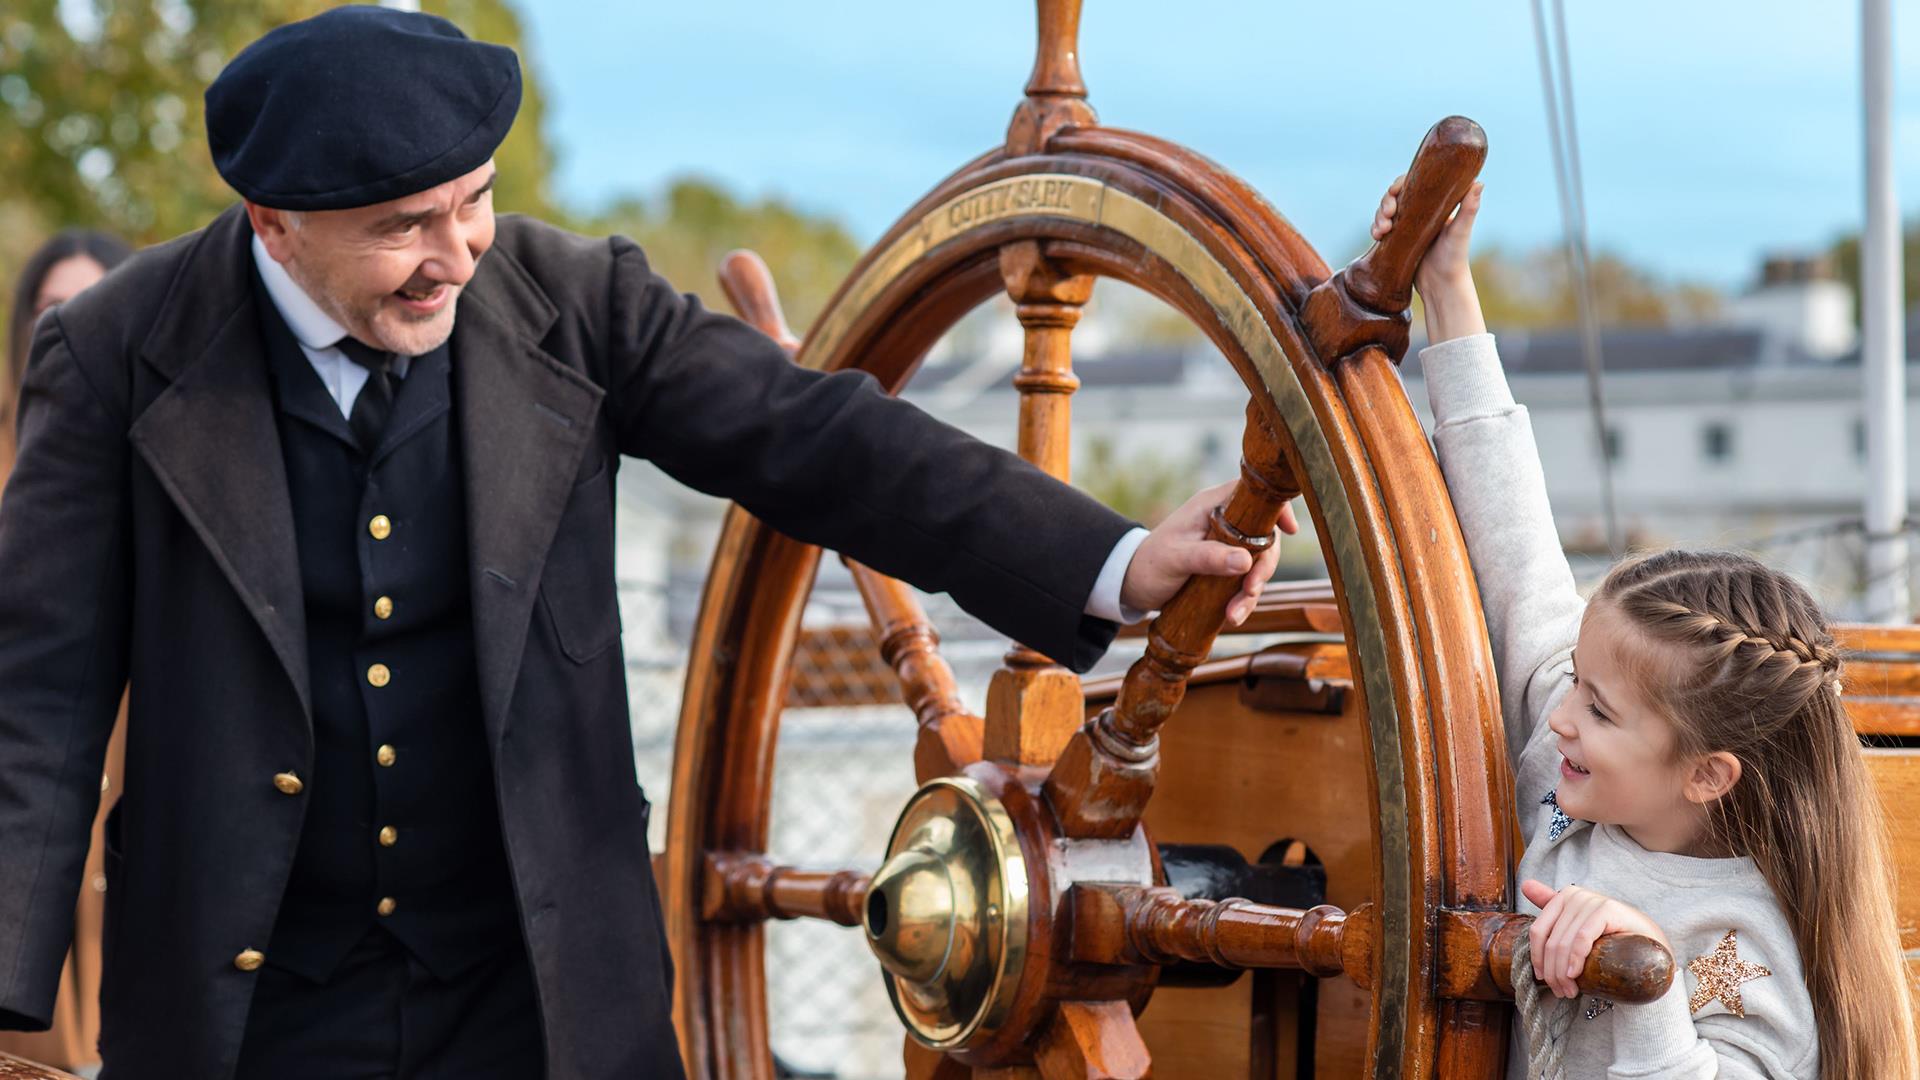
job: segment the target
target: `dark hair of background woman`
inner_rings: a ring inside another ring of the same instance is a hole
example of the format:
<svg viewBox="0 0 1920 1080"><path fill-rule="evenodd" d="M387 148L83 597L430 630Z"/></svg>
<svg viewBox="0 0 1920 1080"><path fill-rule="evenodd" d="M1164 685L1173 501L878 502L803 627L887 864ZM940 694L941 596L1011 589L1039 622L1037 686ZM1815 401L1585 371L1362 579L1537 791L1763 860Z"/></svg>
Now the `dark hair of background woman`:
<svg viewBox="0 0 1920 1080"><path fill-rule="evenodd" d="M45 243L27 260L15 287L8 331L6 382L0 393L0 414L10 417L13 411L12 402L23 377L35 319L34 304L52 267L68 258L85 255L109 271L132 253L129 246L117 238L99 231L71 229L60 232Z"/></svg>

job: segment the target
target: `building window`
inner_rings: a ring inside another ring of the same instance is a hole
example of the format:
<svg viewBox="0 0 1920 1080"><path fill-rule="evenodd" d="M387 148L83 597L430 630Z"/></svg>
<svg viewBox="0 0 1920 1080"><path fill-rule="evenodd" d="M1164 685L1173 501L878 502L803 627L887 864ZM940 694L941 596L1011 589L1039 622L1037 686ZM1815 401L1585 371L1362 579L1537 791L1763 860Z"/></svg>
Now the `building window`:
<svg viewBox="0 0 1920 1080"><path fill-rule="evenodd" d="M1606 460L1611 463L1620 461L1622 453L1622 439L1620 429L1610 426L1603 431L1603 449Z"/></svg>
<svg viewBox="0 0 1920 1080"><path fill-rule="evenodd" d="M1853 449L1856 460L1864 461L1867 455L1867 443L1864 419L1856 418L1852 425Z"/></svg>
<svg viewBox="0 0 1920 1080"><path fill-rule="evenodd" d="M1703 449L1707 459L1716 462L1724 462L1731 456L1732 446L1732 433L1730 427L1723 423L1710 423L1703 428Z"/></svg>

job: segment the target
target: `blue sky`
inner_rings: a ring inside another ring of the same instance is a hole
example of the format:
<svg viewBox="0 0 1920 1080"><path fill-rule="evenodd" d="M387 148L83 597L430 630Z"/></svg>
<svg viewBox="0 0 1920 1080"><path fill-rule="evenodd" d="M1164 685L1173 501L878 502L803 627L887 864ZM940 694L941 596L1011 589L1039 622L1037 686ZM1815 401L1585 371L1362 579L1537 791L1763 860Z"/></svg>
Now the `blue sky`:
<svg viewBox="0 0 1920 1080"><path fill-rule="evenodd" d="M549 132L559 152L561 194L586 207L623 192L653 193L675 175L705 174L748 196L774 195L841 220L865 243L958 164L1000 141L1033 59L1033 0L817 0L524 0L532 65L548 96ZM1101 121L1189 144L1251 181L1333 262L1356 254L1377 192L1407 161L1428 125L1451 112L1475 117L1489 132L1488 203L1478 237L1518 248L1558 241L1560 227L1528 0L1377 0L1369 5L1238 0L1086 0L1081 37L1084 74ZM1663 275L1735 288L1749 281L1763 251L1817 248L1862 220L1858 0L1610 0L1567 5L1591 234L1596 243ZM1920 5L1895 1L1896 161L1902 207L1920 213Z"/></svg>

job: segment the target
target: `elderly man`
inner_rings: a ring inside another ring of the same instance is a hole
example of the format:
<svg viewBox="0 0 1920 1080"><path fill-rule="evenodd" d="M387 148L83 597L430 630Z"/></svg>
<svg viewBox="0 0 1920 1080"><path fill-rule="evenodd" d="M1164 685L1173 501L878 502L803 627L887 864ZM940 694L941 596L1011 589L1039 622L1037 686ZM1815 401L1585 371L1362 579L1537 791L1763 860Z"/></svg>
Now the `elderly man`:
<svg viewBox="0 0 1920 1080"><path fill-rule="evenodd" d="M20 460L0 513L0 1028L45 1026L68 937L105 743L123 685L132 685L125 792L109 824L104 1045L107 1078L670 1077L681 1071L668 1012L672 978L646 848L647 802L634 780L613 577L614 474L621 454L648 458L692 486L731 497L780 529L956 598L1016 638L1082 669L1106 648L1122 610L1155 608L1195 572L1247 576L1230 615L1245 617L1271 564L1202 538L1207 492L1152 535L1022 463L884 395L866 375L802 371L761 335L669 288L628 240L588 239L492 212L493 158L521 96L515 56L426 15L348 7L271 32L235 59L206 93L214 163L244 201L201 231L154 248L41 322L23 398Z"/></svg>

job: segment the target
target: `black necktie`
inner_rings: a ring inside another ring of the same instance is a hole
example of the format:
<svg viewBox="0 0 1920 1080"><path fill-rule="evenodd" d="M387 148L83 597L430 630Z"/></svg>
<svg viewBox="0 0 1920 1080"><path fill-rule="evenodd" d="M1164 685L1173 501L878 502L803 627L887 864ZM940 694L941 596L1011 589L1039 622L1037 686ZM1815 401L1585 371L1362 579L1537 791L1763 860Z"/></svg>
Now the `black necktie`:
<svg viewBox="0 0 1920 1080"><path fill-rule="evenodd" d="M336 345L351 361L367 370L369 377L356 399L348 417L348 423L362 452L370 455L377 449L393 410L396 378L391 371L393 354L377 350L347 336Z"/></svg>

